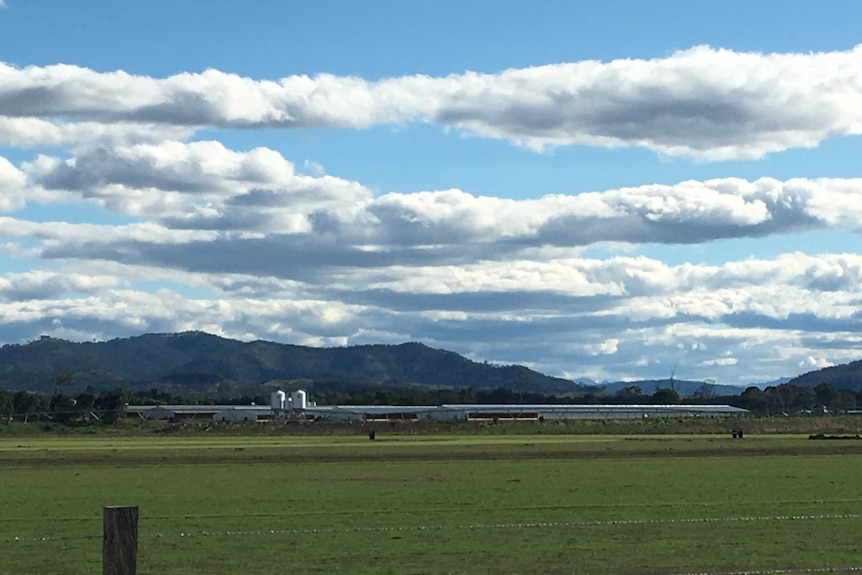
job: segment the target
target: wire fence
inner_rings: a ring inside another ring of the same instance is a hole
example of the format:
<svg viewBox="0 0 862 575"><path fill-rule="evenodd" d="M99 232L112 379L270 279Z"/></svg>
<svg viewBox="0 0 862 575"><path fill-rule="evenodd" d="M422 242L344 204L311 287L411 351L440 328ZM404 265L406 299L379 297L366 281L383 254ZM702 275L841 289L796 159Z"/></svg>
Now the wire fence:
<svg viewBox="0 0 862 575"><path fill-rule="evenodd" d="M568 521L480 523L470 523L447 525L407 525L395 526L389 525L342 527L300 528L280 528L249 530L190 530L171 532L147 532L145 527L138 535L142 538L155 538L238 537L291 535L340 534L370 532L477 531L475 530L555 529L618 526L641 526L673 524L743 523L766 522L843 520L862 519L862 513L838 514L784 515L760 516L683 518ZM63 536L17 536L0 539L0 543L67 541L99 539L100 535ZM742 571L738 573L761 573L756 571ZM780 574L785 571L773 571ZM164 519L170 516L160 516Z"/></svg>
<svg viewBox="0 0 862 575"><path fill-rule="evenodd" d="M342 527L261 529L253 530L190 530L167 532L149 532L145 527L139 534L140 539L177 541L190 538L215 537L249 537L346 534L351 533L454 531L462 530L469 531L494 529L531 530L613 526L643 526L667 524L745 523L764 522L843 520L862 519L862 513L845 513L841 514L823 514L683 518L645 519L632 519L593 521L506 522L502 523L470 523L447 525L409 525L395 526L389 525ZM701 570L685 572L649 570L653 575L794 575L832 573L862 573L862 566L856 565L839 566L763 568L710 571ZM95 545L102 538L101 534L72 536L17 536L0 539L0 544L6 544L12 550L17 543L49 542L66 544L87 541ZM171 519L173 516L161 516L154 519Z"/></svg>
<svg viewBox="0 0 862 575"><path fill-rule="evenodd" d="M62 410L44 410L0 413L0 423L19 422L25 423L30 422L47 422L56 421L60 419L77 417L99 421L109 416L114 416L118 417L125 416L126 412L124 408L108 409L86 408L88 409Z"/></svg>

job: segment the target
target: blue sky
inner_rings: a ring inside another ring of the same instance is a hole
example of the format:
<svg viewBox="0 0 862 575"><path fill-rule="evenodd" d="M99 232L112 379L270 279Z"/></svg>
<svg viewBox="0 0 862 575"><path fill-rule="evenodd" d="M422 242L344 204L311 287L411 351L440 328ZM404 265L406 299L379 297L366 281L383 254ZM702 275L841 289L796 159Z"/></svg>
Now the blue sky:
<svg viewBox="0 0 862 575"><path fill-rule="evenodd" d="M0 18L0 343L21 342L45 334L76 340L109 339L153 331L204 330L230 337L328 346L417 340L480 360L526 364L550 374L606 380L676 376L745 385L860 358L862 200L857 160L862 150L862 51L858 30L862 7L858 2L464 2L90 1L4 0Z"/></svg>

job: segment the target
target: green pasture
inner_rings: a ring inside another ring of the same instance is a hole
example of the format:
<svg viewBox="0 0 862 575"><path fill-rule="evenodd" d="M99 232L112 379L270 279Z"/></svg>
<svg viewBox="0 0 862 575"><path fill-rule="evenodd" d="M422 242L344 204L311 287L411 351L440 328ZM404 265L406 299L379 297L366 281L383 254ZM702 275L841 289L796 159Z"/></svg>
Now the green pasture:
<svg viewBox="0 0 862 575"><path fill-rule="evenodd" d="M587 573L628 574L727 573L749 570L847 569L862 566L862 494L856 477L862 463L862 441L810 441L804 436L752 436L740 441L723 436L568 436L552 435L482 436L382 434L376 442L361 436L70 437L19 437L0 439L0 573L91 574L101 570L101 506L134 504L140 508L139 574L327 573L418 574L471 573Z"/></svg>

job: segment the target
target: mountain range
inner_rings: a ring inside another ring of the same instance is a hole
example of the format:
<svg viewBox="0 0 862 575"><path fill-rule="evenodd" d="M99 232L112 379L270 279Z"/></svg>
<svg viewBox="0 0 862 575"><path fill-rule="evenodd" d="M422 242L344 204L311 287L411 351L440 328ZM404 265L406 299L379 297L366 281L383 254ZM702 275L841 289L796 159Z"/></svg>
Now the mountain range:
<svg viewBox="0 0 862 575"><path fill-rule="evenodd" d="M117 388L144 389L163 387L204 390L224 383L257 385L269 382L288 382L300 380L305 384L371 384L397 386L420 385L455 387L483 386L508 388L559 394L581 392L585 387L568 380L548 376L522 366L492 364L475 362L453 352L431 348L421 343L407 343L396 345L367 345L331 348L318 348L262 341L240 342L200 332L186 332L175 334L150 334L101 342L77 343L45 336L26 344L0 346L0 387L38 391L53 390L59 371L71 374L75 388L91 387L98 391Z"/></svg>
<svg viewBox="0 0 862 575"><path fill-rule="evenodd" d="M831 384L833 388L857 391L862 389L862 360L824 368L803 374L791 379L788 383L796 385L806 386L810 386L825 382Z"/></svg>
<svg viewBox="0 0 862 575"><path fill-rule="evenodd" d="M374 386L500 387L545 394L580 394L598 391L612 394L629 387L637 387L647 396L662 388L672 387L682 395L705 393L712 395L738 395L747 387L668 379L597 383L586 378L573 381L546 375L519 365L499 365L473 361L454 352L432 348L420 343L320 348L262 341L242 342L200 332L149 334L100 342L73 342L45 336L25 344L0 345L0 388L50 392L59 380L58 373L66 373L77 391L88 387L100 392L121 387L131 389L170 388L203 392L225 385L302 385L323 389L353 385ZM783 378L758 387L788 382L797 385L814 385L825 381L838 389L862 389L862 360L804 374L792 379Z"/></svg>

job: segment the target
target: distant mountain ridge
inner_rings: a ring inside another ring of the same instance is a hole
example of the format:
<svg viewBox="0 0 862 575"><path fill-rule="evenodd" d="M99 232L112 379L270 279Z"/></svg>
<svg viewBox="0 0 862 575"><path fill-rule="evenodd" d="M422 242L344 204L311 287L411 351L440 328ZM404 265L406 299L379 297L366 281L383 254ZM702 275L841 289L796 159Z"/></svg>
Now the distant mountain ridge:
<svg viewBox="0 0 862 575"><path fill-rule="evenodd" d="M862 359L848 363L824 368L803 374L791 379L788 383L796 385L811 386L821 383L830 383L834 389L842 389L855 391L862 389Z"/></svg>
<svg viewBox="0 0 862 575"><path fill-rule="evenodd" d="M414 342L392 345L364 345L347 347L319 348L263 341L241 342L201 332L150 334L101 342L72 342L45 336L26 344L0 345L0 388L48 392L53 391L57 371L67 371L73 375L73 387L77 392L89 386L99 391L117 388L144 389L162 387L205 392L219 385L301 384L320 389L356 385L367 387L398 386L479 387L501 387L545 394L584 393L602 391L613 394L627 387L638 387L644 395L652 395L657 389L671 387L669 379L598 383L584 377L574 381L548 376L518 365L503 366L472 361L454 352L436 349ZM825 381L837 389L859 390L862 386L862 360L751 386L760 388L787 382L799 385L814 385ZM704 389L700 381L674 380L673 385L682 396L708 391L710 395L738 395L747 387L713 384Z"/></svg>
<svg viewBox="0 0 862 575"><path fill-rule="evenodd" d="M700 393L706 393L710 395L739 395L746 387L718 384L707 384L701 381L660 379L662 380L643 380L603 383L598 386L608 393L615 393L629 387L638 387L644 395L652 394L659 389L673 388L682 396L688 396Z"/></svg>
<svg viewBox="0 0 862 575"><path fill-rule="evenodd" d="M755 387L761 389L772 386L777 386L789 382L792 378L782 377L770 381L749 383L737 385L709 383L704 387L705 382L693 380L673 380L673 386L681 396L686 396L706 391L712 395L723 396L738 395L749 387ZM606 393L615 393L628 387L639 387L644 394L653 394L657 389L671 387L671 380L669 378L658 380L639 380L606 382L588 384L602 388ZM579 379L575 382L584 383L583 379Z"/></svg>
<svg viewBox="0 0 862 575"><path fill-rule="evenodd" d="M67 371L73 373L75 389L90 386L101 390L123 387L142 389L163 385L197 388L223 383L260 384L274 380L306 380L310 382L332 382L387 385L425 385L455 387L481 386L514 388L543 393L581 392L584 387L569 380L547 376L522 366L503 366L474 362L454 352L436 349L414 342L395 345L365 345L335 348L318 348L262 341L242 342L200 332L185 332L174 334L150 334L101 342L78 343L44 336L27 344L0 346L0 388L51 391L55 383L56 371Z"/></svg>

